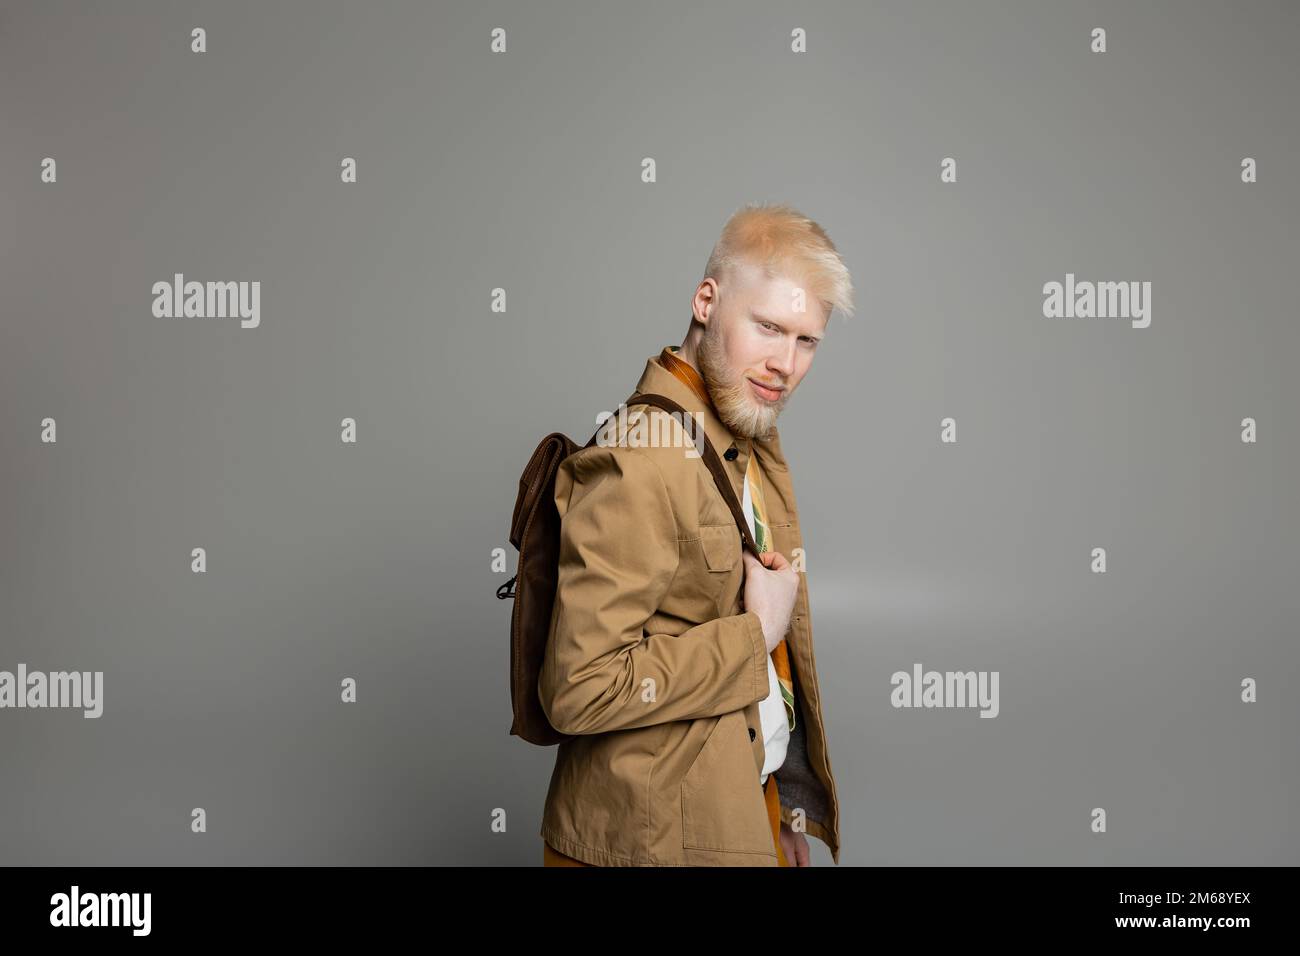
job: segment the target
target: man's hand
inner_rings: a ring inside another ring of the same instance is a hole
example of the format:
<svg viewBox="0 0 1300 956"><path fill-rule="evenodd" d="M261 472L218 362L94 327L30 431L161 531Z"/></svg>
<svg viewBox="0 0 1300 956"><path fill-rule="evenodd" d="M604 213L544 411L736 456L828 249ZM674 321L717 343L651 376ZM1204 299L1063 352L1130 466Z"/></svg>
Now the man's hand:
<svg viewBox="0 0 1300 956"><path fill-rule="evenodd" d="M773 651L789 629L791 615L798 591L798 574L786 558L777 551L764 552L762 563L748 550L742 550L745 569L743 600L745 610L755 612L760 620L768 652Z"/></svg>
<svg viewBox="0 0 1300 956"><path fill-rule="evenodd" d="M780 824L779 837L781 844L781 850L787 861L792 866L811 866L809 847L807 839L805 834L793 831L783 820Z"/></svg>

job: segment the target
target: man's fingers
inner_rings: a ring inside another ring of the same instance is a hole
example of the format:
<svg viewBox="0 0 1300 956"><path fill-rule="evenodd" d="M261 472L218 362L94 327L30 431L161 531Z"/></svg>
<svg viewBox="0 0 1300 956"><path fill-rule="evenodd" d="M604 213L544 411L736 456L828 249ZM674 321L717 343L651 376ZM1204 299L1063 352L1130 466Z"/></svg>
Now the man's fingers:
<svg viewBox="0 0 1300 956"><path fill-rule="evenodd" d="M793 567L781 552L773 551L763 552L757 558L747 549L742 549L742 554L746 567L752 570L754 566L761 567L774 571L782 571Z"/></svg>
<svg viewBox="0 0 1300 956"><path fill-rule="evenodd" d="M764 553L765 563L770 569L778 571L791 567L789 561L780 552L774 551Z"/></svg>

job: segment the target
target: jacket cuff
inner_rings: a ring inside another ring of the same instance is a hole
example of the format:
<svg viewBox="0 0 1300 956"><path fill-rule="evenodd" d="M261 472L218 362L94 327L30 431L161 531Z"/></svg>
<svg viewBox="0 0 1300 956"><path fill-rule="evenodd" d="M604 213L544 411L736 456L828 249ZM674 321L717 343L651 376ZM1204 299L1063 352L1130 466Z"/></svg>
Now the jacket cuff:
<svg viewBox="0 0 1300 956"><path fill-rule="evenodd" d="M764 700L770 692L768 669L768 652L760 620L755 611L746 611L740 616L745 625L745 632L750 638L753 650L755 683L755 695L751 702Z"/></svg>

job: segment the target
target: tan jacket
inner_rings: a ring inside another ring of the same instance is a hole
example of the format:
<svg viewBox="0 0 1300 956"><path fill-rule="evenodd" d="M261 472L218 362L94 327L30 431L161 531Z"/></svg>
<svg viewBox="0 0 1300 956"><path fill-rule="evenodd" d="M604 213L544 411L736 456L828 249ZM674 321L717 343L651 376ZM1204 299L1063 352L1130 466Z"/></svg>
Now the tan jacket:
<svg viewBox="0 0 1300 956"><path fill-rule="evenodd" d="M680 426L660 410L631 405L625 423L635 424L637 409L650 414L655 436L676 436L653 447L595 444L564 460L557 473L554 498L561 517L561 545L556 604L538 689L542 707L557 730L576 736L560 744L543 811L541 837L557 851L587 863L609 866L687 865L777 866L775 848L759 778L765 758L758 703L770 693L766 648L757 614L741 610L744 573L740 532L721 494ZM806 577L802 572L787 639L799 712L784 763L776 772L783 821L792 825L801 813L807 833L822 840L839 862L838 803L828 754L813 646ZM702 418L706 433L727 469L739 501L749 454L758 455L774 548L791 560L802 543L791 479L775 427L767 439L750 441L733 434L701 399L654 356L648 360L636 391L665 395ZM630 437L611 423L610 437Z"/></svg>

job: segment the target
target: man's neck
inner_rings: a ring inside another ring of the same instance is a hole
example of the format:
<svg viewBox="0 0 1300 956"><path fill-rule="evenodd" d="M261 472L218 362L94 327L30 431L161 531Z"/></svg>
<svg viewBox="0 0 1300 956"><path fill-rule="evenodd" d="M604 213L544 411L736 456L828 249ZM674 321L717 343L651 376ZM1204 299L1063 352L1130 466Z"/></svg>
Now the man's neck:
<svg viewBox="0 0 1300 956"><path fill-rule="evenodd" d="M676 353L677 357L689 364L700 373L700 368L697 356L697 347L702 337L702 327L693 322L691 327Z"/></svg>

